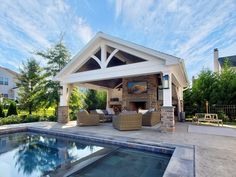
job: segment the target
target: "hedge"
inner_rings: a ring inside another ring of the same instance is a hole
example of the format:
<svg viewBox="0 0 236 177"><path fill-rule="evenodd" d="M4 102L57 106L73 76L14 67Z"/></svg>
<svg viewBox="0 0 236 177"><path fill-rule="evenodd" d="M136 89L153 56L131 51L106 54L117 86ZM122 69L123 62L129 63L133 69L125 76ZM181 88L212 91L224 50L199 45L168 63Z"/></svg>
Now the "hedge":
<svg viewBox="0 0 236 177"><path fill-rule="evenodd" d="M56 117L55 116L51 116L45 117L34 115L24 115L20 116L14 115L12 115L4 118L0 118L0 125L14 124L25 123L33 122L44 121L56 121Z"/></svg>

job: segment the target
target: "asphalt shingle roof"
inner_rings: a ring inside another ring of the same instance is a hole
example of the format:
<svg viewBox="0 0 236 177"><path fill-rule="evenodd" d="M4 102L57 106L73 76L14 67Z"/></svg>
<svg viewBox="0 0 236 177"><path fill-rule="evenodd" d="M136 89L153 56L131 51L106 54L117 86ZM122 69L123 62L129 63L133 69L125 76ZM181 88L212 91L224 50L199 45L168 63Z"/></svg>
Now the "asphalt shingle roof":
<svg viewBox="0 0 236 177"><path fill-rule="evenodd" d="M224 61L227 59L229 59L229 60L233 67L236 67L236 55L232 56L222 57L218 58L218 60L221 66L223 66Z"/></svg>

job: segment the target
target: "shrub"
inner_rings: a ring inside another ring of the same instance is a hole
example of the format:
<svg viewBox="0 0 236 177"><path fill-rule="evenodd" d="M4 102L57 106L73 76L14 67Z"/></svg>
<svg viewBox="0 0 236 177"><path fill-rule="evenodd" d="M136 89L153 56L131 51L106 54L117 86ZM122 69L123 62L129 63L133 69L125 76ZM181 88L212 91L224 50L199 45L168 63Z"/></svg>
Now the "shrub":
<svg viewBox="0 0 236 177"><path fill-rule="evenodd" d="M54 115L50 115L52 116L48 116L47 119L49 121L57 121L57 117Z"/></svg>
<svg viewBox="0 0 236 177"><path fill-rule="evenodd" d="M0 125L11 124L15 124L23 122L21 121L23 120L19 117L15 115L13 115L0 119Z"/></svg>
<svg viewBox="0 0 236 177"><path fill-rule="evenodd" d="M10 104L15 101L12 100L7 98L3 98L3 103L2 104L4 109L8 109Z"/></svg>
<svg viewBox="0 0 236 177"><path fill-rule="evenodd" d="M14 115L13 115L3 118L0 119L0 125L12 124L27 123L31 122L46 121L56 121L56 116L42 117L41 117L37 115L24 115L20 116Z"/></svg>
<svg viewBox="0 0 236 177"><path fill-rule="evenodd" d="M6 117L5 116L5 114L3 110L3 107L0 103L0 118Z"/></svg>
<svg viewBox="0 0 236 177"><path fill-rule="evenodd" d="M70 120L77 120L77 115L78 111L77 110L73 112L71 112L69 118L70 116Z"/></svg>
<svg viewBox="0 0 236 177"><path fill-rule="evenodd" d="M10 102L10 105L8 109L7 116L16 115L17 115L16 104L12 102L11 104Z"/></svg>
<svg viewBox="0 0 236 177"><path fill-rule="evenodd" d="M29 115L26 120L26 122L36 122L40 120L40 116L34 115Z"/></svg>
<svg viewBox="0 0 236 177"><path fill-rule="evenodd" d="M218 112L218 118L223 120L224 122L229 121L229 119L227 115L226 115L224 111L222 111L222 110Z"/></svg>
<svg viewBox="0 0 236 177"><path fill-rule="evenodd" d="M48 121L48 117L44 116L45 117L40 117L40 120L38 121Z"/></svg>

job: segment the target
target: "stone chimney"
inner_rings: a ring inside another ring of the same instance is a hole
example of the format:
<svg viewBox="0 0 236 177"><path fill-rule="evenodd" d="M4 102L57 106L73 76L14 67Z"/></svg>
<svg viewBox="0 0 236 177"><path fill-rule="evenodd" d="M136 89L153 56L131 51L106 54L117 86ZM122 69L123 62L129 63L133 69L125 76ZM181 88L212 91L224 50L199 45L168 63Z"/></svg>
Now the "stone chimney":
<svg viewBox="0 0 236 177"><path fill-rule="evenodd" d="M214 72L219 72L219 64L218 60L219 56L219 53L217 48L215 48L214 51Z"/></svg>

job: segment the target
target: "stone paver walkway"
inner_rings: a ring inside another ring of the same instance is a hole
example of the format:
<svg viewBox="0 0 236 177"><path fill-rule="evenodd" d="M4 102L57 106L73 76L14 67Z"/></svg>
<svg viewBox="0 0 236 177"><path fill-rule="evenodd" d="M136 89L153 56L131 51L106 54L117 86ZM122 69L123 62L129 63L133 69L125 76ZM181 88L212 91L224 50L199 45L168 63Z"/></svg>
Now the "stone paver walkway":
<svg viewBox="0 0 236 177"><path fill-rule="evenodd" d="M220 127L210 126L203 126L199 125L201 126L195 125L189 125L188 130L188 132L193 133L207 134L214 135L227 136L232 137L236 137L236 129L230 128L221 127L220 125Z"/></svg>

